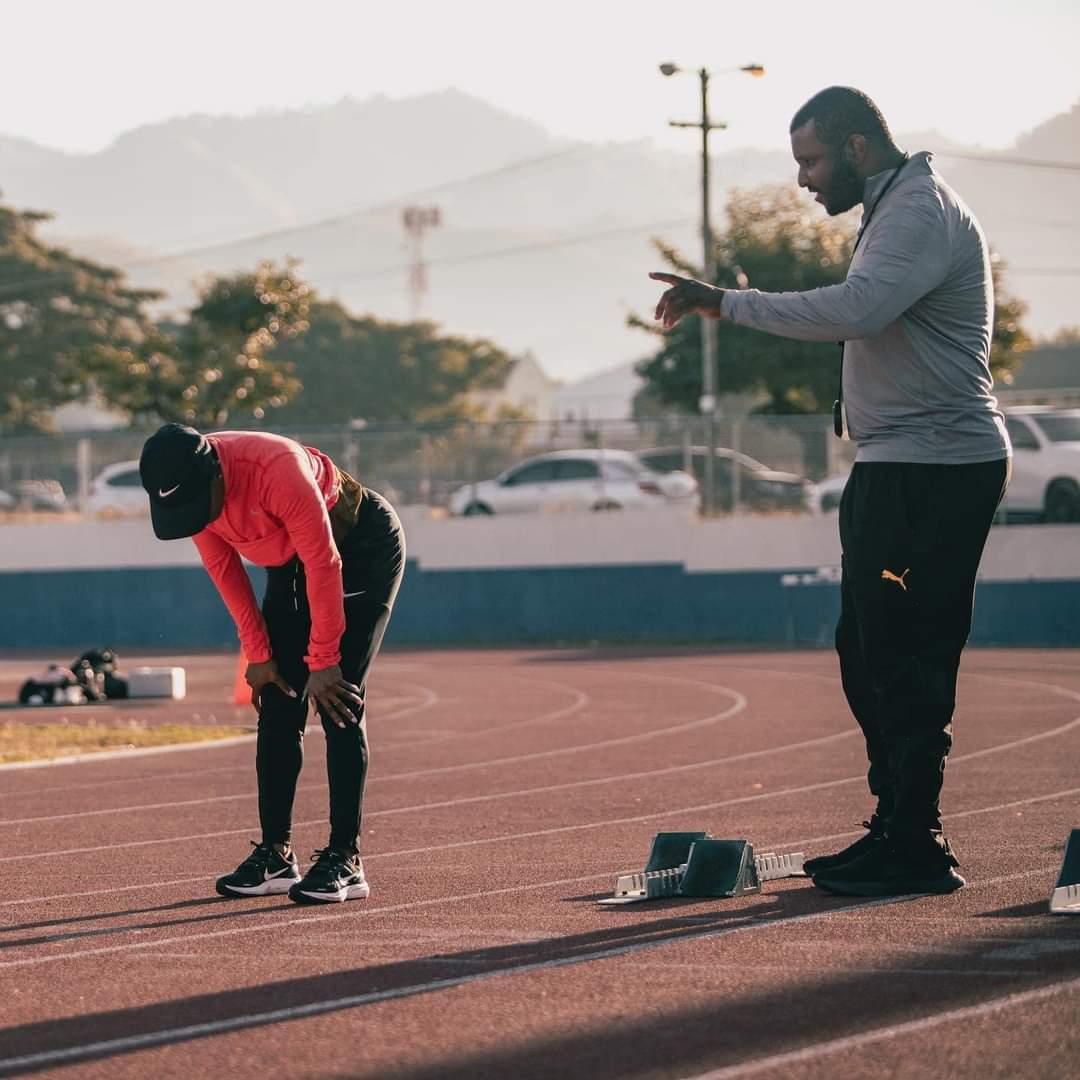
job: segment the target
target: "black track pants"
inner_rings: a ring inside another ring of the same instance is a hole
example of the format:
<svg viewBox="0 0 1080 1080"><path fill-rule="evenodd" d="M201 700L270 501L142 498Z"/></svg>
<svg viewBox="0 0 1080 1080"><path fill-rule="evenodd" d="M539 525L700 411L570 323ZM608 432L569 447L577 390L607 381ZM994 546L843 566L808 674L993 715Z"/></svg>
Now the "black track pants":
<svg viewBox="0 0 1080 1080"><path fill-rule="evenodd" d="M843 686L849 705L867 740L870 791L878 798L877 814L891 835L940 834L939 798L945 762L952 745L951 730L960 657L970 630L976 573L994 513L1007 483L1010 462L1004 460L968 465L936 465L901 463L857 463L853 468L841 501L842 601L836 636Z"/></svg>
<svg viewBox="0 0 1080 1080"><path fill-rule="evenodd" d="M391 505L378 494L365 489L357 524L338 546L342 557L346 628L341 644L343 678L366 691L366 678L384 635L405 567L405 541L402 527ZM303 758L303 740L308 712L307 699L290 698L271 685L264 690L259 718L256 760L262 840L268 844L290 841L293 801ZM330 799L330 847L346 851L358 851L364 785L369 759L364 704L351 707L360 722L340 728L319 709L325 735ZM273 655L281 674L298 695L302 693L309 673L304 660L311 628L304 567L296 557L285 565L269 569L262 608Z"/></svg>

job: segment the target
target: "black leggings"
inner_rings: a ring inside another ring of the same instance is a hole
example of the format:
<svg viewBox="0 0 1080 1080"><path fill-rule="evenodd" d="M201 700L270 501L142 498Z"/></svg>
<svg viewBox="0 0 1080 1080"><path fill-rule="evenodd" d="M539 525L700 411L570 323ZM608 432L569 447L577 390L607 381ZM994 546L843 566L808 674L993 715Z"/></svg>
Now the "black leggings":
<svg viewBox="0 0 1080 1080"><path fill-rule="evenodd" d="M365 489L356 526L338 545L342 559L346 628L340 644L343 679L358 685L364 697L368 672L382 641L405 567L405 537L392 505L376 493ZM303 762L303 740L309 707L306 698L290 698L272 685L264 690L259 714L256 762L263 843L288 843L291 838L292 812L297 781ZM341 728L318 709L325 734L330 801L330 848L358 853L364 784L369 760L364 702L350 706L358 721ZM262 608L274 659L285 681L301 695L309 672L303 658L308 646L310 619L304 567L297 557L287 564L269 569Z"/></svg>

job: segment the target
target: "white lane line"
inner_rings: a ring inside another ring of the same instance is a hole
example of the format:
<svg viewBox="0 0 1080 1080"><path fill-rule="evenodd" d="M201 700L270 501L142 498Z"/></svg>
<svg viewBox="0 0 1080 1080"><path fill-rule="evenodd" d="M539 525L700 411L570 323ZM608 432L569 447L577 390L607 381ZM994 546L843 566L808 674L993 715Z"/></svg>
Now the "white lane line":
<svg viewBox="0 0 1080 1080"><path fill-rule="evenodd" d="M0 1072L44 1067L227 1033L247 1028L296 1020L389 1000L411 997L510 975L528 974L630 955L688 941L709 940L760 929L819 921L840 915L909 901L920 897L909 895L846 904L824 911L788 916L764 916L749 919L735 926L711 927L667 937L602 948L568 957L526 962L489 971L420 983L383 991L375 991L194 1025L190 1025L0 1060ZM999 1008L1025 1000L1080 986L1080 978L1065 983L1000 999L995 1003L985 1004L886 1030L889 1035ZM407 909L594 880L597 874L586 878L576 878L455 897L368 909L368 914ZM84 951L73 955L84 956L168 945L197 938L218 938L270 927L248 927ZM0 968L37 964L60 958L55 956L0 964ZM273 928L336 917L329 914L273 924ZM1030 871L989 882L975 882L973 888L1029 875ZM824 1044L796 1054L806 1054L834 1044ZM766 1066L759 1062L750 1067L759 1071ZM888 1037L879 1031L872 1037Z"/></svg>
<svg viewBox="0 0 1080 1080"><path fill-rule="evenodd" d="M495 759L409 771L370 779L368 784L394 781L502 765L628 744L681 733L724 720L744 709L748 701L743 695L729 688L692 679L673 679L662 676L651 676L642 674L641 678L675 681L703 687L712 692L735 697L735 704L732 708L688 723L662 728L653 728L646 732L631 736ZM206 775L210 772L235 771L236 766L196 773L190 775ZM440 744L442 739L426 741L423 745ZM169 779L173 777L148 777L149 780ZM235 796L216 797L223 802ZM561 716L565 710L554 710ZM570 709L582 707L576 703ZM250 770L250 764L241 767Z"/></svg>
<svg viewBox="0 0 1080 1080"><path fill-rule="evenodd" d="M433 688L418 684L396 684L394 689L399 691L403 689L418 694L422 700L384 714L375 713L373 718L381 722L397 721L427 710L433 707L441 701L441 695Z"/></svg>
<svg viewBox="0 0 1080 1080"><path fill-rule="evenodd" d="M737 714L746 707L747 699L736 691L724 687L708 685L712 691L730 696L736 700L729 708L702 718L668 728L652 729L643 733L571 747L542 751L491 761L469 763L399 774L397 778L403 778L488 767L493 765L559 756L586 750L631 744L716 724ZM178 837L136 841L16 855L0 856L0 863L69 854L84 854L99 851L214 838L248 832L247 828ZM293 827L306 827L319 821L296 822ZM417 810L429 808L421 804Z"/></svg>
<svg viewBox="0 0 1080 1080"><path fill-rule="evenodd" d="M151 890L183 884L189 884L200 881L206 883L222 872L220 867L215 870L209 870L197 876L188 877L137 885L115 886L108 888L44 896L5 900L0 901L0 907L39 903L119 893L132 891Z"/></svg>
<svg viewBox="0 0 1080 1080"><path fill-rule="evenodd" d="M139 811L180 808L257 798L257 792L253 792L149 804L138 804L102 809L41 816L18 819L0 819L0 827L6 826L65 820L133 811ZM581 710L590 700L588 694L568 687L576 697L570 705L506 726L513 727L526 724L551 723ZM325 783L298 786L297 792L313 790L325 791ZM402 774L371 778L368 784L378 781L384 783L398 779ZM442 742L441 738L402 745L427 745L432 742ZM486 729L474 734L484 734L495 729ZM559 685L554 682L546 685Z"/></svg>
<svg viewBox="0 0 1080 1080"><path fill-rule="evenodd" d="M722 766L787 752L814 748L861 735L861 730L854 729L798 742L778 745L719 758L633 773L623 773L590 779L403 806L365 812L365 818L395 815L481 802L494 801L600 785L640 780ZM11 826L129 812L194 806L257 798L257 792L166 803L142 804L29 818L0 820L0 826ZM325 783L299 785L298 792L325 791Z"/></svg>
<svg viewBox="0 0 1080 1080"><path fill-rule="evenodd" d="M155 941L136 942L9 961L0 961L0 968L35 966L60 960L71 960L120 952L187 943L198 940L215 939L312 923L321 923L329 920L353 918L349 914L336 910L324 913L310 912L304 915L268 922L213 931L203 931L193 934L181 934ZM546 881L502 888L376 907L359 906L364 909L356 914L370 916L476 900L546 888L583 884L611 876L619 871L611 870L604 873ZM269 909L278 912L282 908Z"/></svg>
<svg viewBox="0 0 1080 1080"><path fill-rule="evenodd" d="M411 902L378 908L363 908L367 915L413 909L461 899L471 899L557 885L595 880L620 871L616 870L579 878L540 883L534 886L521 886L471 894L467 896ZM0 962L0 969L45 963L60 959L76 959L85 956L149 947L154 942L130 943L65 954L52 954L47 956ZM202 932L163 940L160 944L170 944L181 941L190 941L271 929L303 922L324 920L335 916L329 913L225 931ZM1010 874L1002 877L971 883L981 887L1019 879L1041 873L1048 873L1054 868L1041 868ZM388 858L427 849L410 849L403 851L388 852L364 857L368 861L380 857ZM449 848L474 845L475 841L467 841L443 846ZM985 807L973 812L989 813L1004 807ZM536 835L530 833L501 838L505 841ZM790 842L767 846L773 849L791 847ZM1018 803L1002 804L1010 809ZM1037 797L1034 801L1038 801L1044 797Z"/></svg>
<svg viewBox="0 0 1080 1080"><path fill-rule="evenodd" d="M1071 978L1051 985L1006 995L980 1004L951 1010L931 1016L817 1044L801 1049L758 1059L752 1062L729 1066L697 1075L693 1080L732 1080L765 1072L782 1076L785 1070L832 1054L863 1047L877 1042L916 1034L947 1024L961 1024L995 1014L1013 1008L1038 1003L1063 994L1080 991L1080 978Z"/></svg>
<svg viewBox="0 0 1080 1080"><path fill-rule="evenodd" d="M242 765L216 767L211 769L197 770L165 774L146 774L135 777L119 777L44 788L24 789L20 791L0 792L0 798L44 794L57 791L67 791L149 781L181 779L250 770L250 764L246 763ZM725 668L724 670L745 670L758 674L763 673L831 683L838 683L838 675L826 676L819 673L749 667ZM696 685L716 688L716 684L708 683L703 680L637 673L619 672L620 677L626 676L647 679L659 679L670 678ZM373 717L379 724L401 718L402 711ZM384 782L400 778L396 775L371 778L368 783ZM420 707L426 708L430 703L407 708L404 712L416 711ZM442 739L433 739L431 743L436 744ZM448 771L458 767L450 766ZM436 693L435 700L440 700Z"/></svg>
<svg viewBox="0 0 1080 1080"><path fill-rule="evenodd" d="M440 733L438 737L390 744L383 747L387 751L435 744L489 735L555 721L580 711L592 700L588 693L570 685L547 680L527 679L519 679L518 681L553 687L565 692L570 692L575 698L574 702L554 712L472 731L450 731Z"/></svg>
<svg viewBox="0 0 1080 1080"><path fill-rule="evenodd" d="M176 802L122 807L88 811L64 815L53 815L34 818L0 820L0 826L60 820L76 817L92 816L136 810L175 808L255 798L254 792ZM607 777L594 780L574 782L569 784L518 790L486 796L478 796L463 800L454 800L372 812L367 816L397 814L449 806L470 801L481 801L562 790L572 787L617 781L621 777ZM569 752L575 749L586 749L619 744L619 739L606 742L588 744L584 747L566 748L510 758L451 766L371 778L367 784L383 783L435 773L448 772L481 767L488 765L503 764ZM953 755L949 760L953 764L990 755L1060 735L1080 724L1080 716L1065 725L1003 744L960 755ZM625 774L621 779L634 779L665 774L671 772L687 771L696 768L711 767L742 759L736 756L704 762L633 774ZM977 677L1040 689L1076 700L1080 700L1080 693L1055 685L983 675ZM857 727L846 731L801 743L751 752L746 755L746 759L759 755L791 749L799 749L823 743L835 739L850 737L858 733ZM662 680L688 683L734 694L738 692L699 680L642 673L636 677L647 680ZM112 845L47 853L52 854L86 853L92 851L104 850ZM215 838L231 834L218 832L178 838L183 840ZM857 777L825 782L825 787L855 782L863 777ZM134 842L128 846L171 842L165 839ZM656 734L670 734L681 732L684 728L674 727L664 729ZM786 790L795 793L800 793L819 789L813 786ZM702 721L695 721L690 727L715 721L716 717L707 717ZM654 733L628 737L626 741L649 737ZM315 790L316 785L304 785L299 791ZM249 831L248 829L237 829L230 832L235 835ZM712 807L687 808L687 812ZM773 792L766 795L771 797L785 792ZM301 822L298 826L313 824L318 822ZM719 714L725 719L734 713ZM835 835L821 838L827 840L837 838ZM33 856L15 856L7 858L20 858ZM568 706L572 712L575 706ZM0 862L8 860L0 857ZM233 771L231 767L224 771ZM757 798L767 796L751 796Z"/></svg>
<svg viewBox="0 0 1080 1080"><path fill-rule="evenodd" d="M493 759L415 770L396 774L395 779L409 779L446 773L468 771L549 758L576 754L588 751L635 744L707 727L728 719L745 709L749 701L745 696L732 688L691 679L678 679L662 676L641 675L643 679L671 681L698 686L714 693L732 698L734 704L726 709L699 719L663 728L651 728L644 732L628 736Z"/></svg>
<svg viewBox="0 0 1080 1080"><path fill-rule="evenodd" d="M422 854L564 834L614 826L661 820L690 813L698 813L770 799L814 792L865 781L865 775L861 773L854 776L690 806L647 813L633 816L558 827L521 833L505 834L471 840L363 855L366 861L394 856ZM164 844L179 843L249 833L250 827L215 832L50 851L0 856L0 863ZM1078 718L1052 731L1002 744L988 750L977 751L970 755L959 755L951 759L956 764L971 756L981 757L991 753L1002 753L1015 747L1068 731L1080 725ZM294 823L295 829L323 824L322 818ZM1069 790L1038 797L1033 801L1043 801L1073 793ZM370 816L391 814L392 810L373 812ZM416 810L430 809L430 806L419 805ZM1025 805L1027 799L1009 805Z"/></svg>
<svg viewBox="0 0 1080 1080"><path fill-rule="evenodd" d="M1036 978L1035 973L1015 969L997 970L982 968L972 970L887 966L883 965L878 967L856 966L844 966L842 970L845 976L872 975L886 977L897 974L921 976L956 977L967 979L987 977L998 977L1012 980ZM734 962L696 963L669 963L659 959L658 961L641 961L636 965L636 969L648 967L663 971L724 972L729 971L746 972L746 964ZM770 964L754 960L753 971L778 971L789 975L810 974L816 976L820 974L820 965L813 963L798 966L793 962Z"/></svg>
<svg viewBox="0 0 1080 1080"><path fill-rule="evenodd" d="M0 1073L58 1065L89 1057L97 1057L216 1035L243 1029L311 1017L384 1001L416 996L509 975L517 975L574 966L598 960L606 960L683 942L713 939L754 929L822 920L838 914L888 905L914 899L910 896L886 898L845 905L824 911L784 917L760 917L735 926L688 931L674 936L599 949L566 957L510 965L496 970L428 981L383 991L375 991L225 1019L4 1059L0 1059ZM111 949L87 950L83 955L115 951ZM182 939L168 939L157 944L166 945ZM485 893L456 899L468 899L495 893ZM563 884L591 879L567 879ZM144 942L141 946L152 947L154 942ZM521 891L517 888L503 892ZM0 964L0 968L14 965Z"/></svg>

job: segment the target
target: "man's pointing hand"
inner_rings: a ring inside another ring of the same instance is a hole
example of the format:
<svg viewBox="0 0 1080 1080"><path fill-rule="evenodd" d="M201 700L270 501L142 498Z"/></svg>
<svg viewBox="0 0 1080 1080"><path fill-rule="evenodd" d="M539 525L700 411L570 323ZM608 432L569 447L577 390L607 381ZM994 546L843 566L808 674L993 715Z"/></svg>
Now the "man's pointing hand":
<svg viewBox="0 0 1080 1080"><path fill-rule="evenodd" d="M656 309L655 318L662 322L664 330L671 330L685 315L698 314L716 319L720 318L720 308L724 291L697 280L663 272L650 272L649 277L670 286L661 297Z"/></svg>

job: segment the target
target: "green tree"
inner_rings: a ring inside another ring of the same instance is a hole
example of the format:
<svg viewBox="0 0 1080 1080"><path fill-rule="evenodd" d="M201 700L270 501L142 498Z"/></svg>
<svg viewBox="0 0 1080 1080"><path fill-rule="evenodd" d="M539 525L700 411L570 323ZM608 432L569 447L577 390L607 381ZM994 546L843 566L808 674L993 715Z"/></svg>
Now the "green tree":
<svg viewBox="0 0 1080 1080"><path fill-rule="evenodd" d="M454 420L475 418L465 395L471 390L497 386L513 360L508 354L487 340L438 335L436 324L425 322L399 324L379 321L369 316L354 317L337 302L322 301L311 304L310 329L304 336L284 342L279 351L280 360L288 362L304 389L280 416L287 423L344 423L361 417L369 422Z"/></svg>
<svg viewBox="0 0 1080 1080"><path fill-rule="evenodd" d="M49 214L0 206L0 431L50 431L52 410L66 403L87 398L97 387L116 378L141 361L155 330L143 306L160 295L155 292L129 287L120 271L74 256L65 249L47 244L37 234L38 226L51 219Z"/></svg>
<svg viewBox="0 0 1080 1080"><path fill-rule="evenodd" d="M995 253L991 254L991 267L995 298L995 316L991 343L990 366L994 379L1008 385L1013 381L1013 376L1021 365L1023 358L1032 346L1032 339L1021 323L1028 307L1026 303L1008 294L1002 283L1002 277L1005 267L1004 261Z"/></svg>
<svg viewBox="0 0 1080 1080"><path fill-rule="evenodd" d="M268 356L277 341L306 331L310 291L291 260L283 268L264 263L254 271L209 280L185 323L172 327L155 325L145 307L162 294L129 286L121 271L80 258L39 238L38 229L51 215L0 206L0 431L49 431L52 413L59 405L96 396L105 404L126 411L139 421L181 420L204 425L220 425L231 419L261 419L268 409L284 405L300 386L283 365L274 363Z"/></svg>
<svg viewBox="0 0 1080 1080"><path fill-rule="evenodd" d="M263 420L269 410L283 408L301 388L286 362L270 357L278 343L295 339L308 331L311 290L299 274L297 264L290 259L282 268L266 261L255 270L211 279L200 289L199 300L184 324L158 327L142 356L133 359L125 371L100 383L103 396L112 404L127 409L134 417L154 421L181 421L204 427Z"/></svg>
<svg viewBox="0 0 1080 1080"><path fill-rule="evenodd" d="M851 221L839 221L816 214L793 187L779 186L733 192L727 208L727 227L716 239L717 286L733 288L750 286L766 291L803 291L835 284L844 280L854 237ZM719 393L750 392L761 398L757 413L789 414L827 414L837 391L838 348L831 343L793 341L724 322L716 323ZM684 413L696 413L702 385L699 318L684 319L667 334L651 320L632 315L629 322L660 339L660 349L637 368L646 381L643 396ZM995 375L1007 376L1030 344L1020 322L1026 306L1006 295L1000 283L1001 261L994 257L992 267L997 298L990 365ZM678 273L701 277L701 270L669 246L657 241L660 257Z"/></svg>

